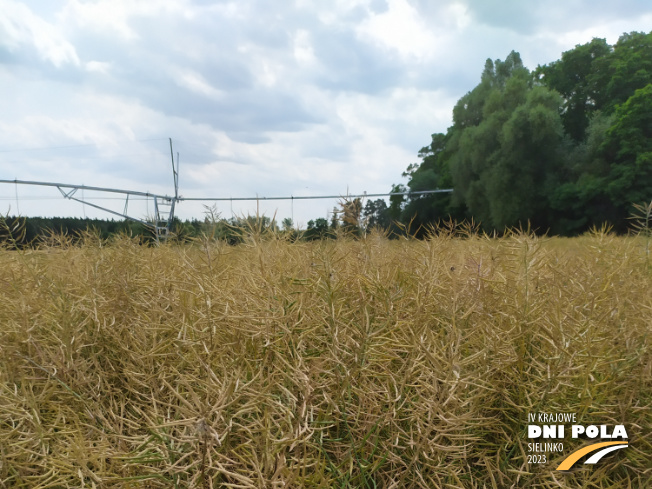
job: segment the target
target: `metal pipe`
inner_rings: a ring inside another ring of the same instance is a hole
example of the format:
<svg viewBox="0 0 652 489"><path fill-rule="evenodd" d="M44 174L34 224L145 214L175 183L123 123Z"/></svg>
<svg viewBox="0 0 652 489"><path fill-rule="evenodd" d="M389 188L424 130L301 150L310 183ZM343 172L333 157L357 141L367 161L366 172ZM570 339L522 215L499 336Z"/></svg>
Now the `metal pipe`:
<svg viewBox="0 0 652 489"><path fill-rule="evenodd" d="M175 200L182 201L246 201L269 200L298 200L321 199L355 198L375 197L399 195L421 195L439 193L448 193L453 191L453 189L439 189L434 190L411 192L381 193L350 195L307 196L270 197L268 197L225 198L227 197L218 198L202 197L180 197Z"/></svg>
<svg viewBox="0 0 652 489"><path fill-rule="evenodd" d="M104 211L124 218L130 220L140 223L150 228L154 228L153 224L142 220L108 209L103 207L71 196L67 198L81 203L85 205L88 205L93 207Z"/></svg>
<svg viewBox="0 0 652 489"><path fill-rule="evenodd" d="M110 188L88 186L46 182L33 181L13 180L8 180L0 179L0 183L34 185L64 188L88 190L93 191L98 191L115 193L142 196L146 197L159 198L171 201L174 197L160 195L147 192L143 192Z"/></svg>

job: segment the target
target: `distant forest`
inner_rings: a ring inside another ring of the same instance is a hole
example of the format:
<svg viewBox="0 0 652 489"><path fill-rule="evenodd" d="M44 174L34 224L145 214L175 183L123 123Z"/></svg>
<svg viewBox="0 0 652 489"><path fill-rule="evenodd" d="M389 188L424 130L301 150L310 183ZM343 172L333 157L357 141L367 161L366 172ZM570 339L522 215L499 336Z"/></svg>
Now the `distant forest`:
<svg viewBox="0 0 652 489"><path fill-rule="evenodd" d="M385 230L400 231L400 226L391 222L380 223L368 218L363 218L361 212L355 213L360 200L347 204L342 204L331 221L321 218L309 221L306 229L300 230L295 229L290 218L284 219L281 225L267 216L224 219L210 213L202 220L195 219L182 221L175 217L170 227L172 239L180 241L190 241L196 238L208 238L224 240L232 244L242 243L247 235L274 233L292 240L304 240L333 239L346 234L356 236L374 227L381 227ZM83 218L57 218L0 216L0 242L11 247L16 246L20 248L50 244L73 243L89 239L107 240L115 236L122 235L137 239L146 244L155 242L154 230L138 222L126 220L110 220ZM375 208L373 201L370 206Z"/></svg>
<svg viewBox="0 0 652 489"><path fill-rule="evenodd" d="M504 61L487 59L478 85L459 100L453 110L453 125L444 133L433 134L430 143L418 152L421 162L410 164L402 176L408 183L393 185L392 193L415 192L440 188L453 188L454 192L425 195L391 195L389 207L383 199L363 203L359 199L340 203L330 222L322 218L309 221L307 230L296 231L290 219L283 220L280 227L268 218L216 219L214 213L201 220L175 221L172 226L173 233L182 239L205 235L237 242L247 230L272 230L309 240L333 237L342 232L361 233L376 227L398 234L406 232L420 236L439 222L475 222L486 232L501 232L514 227L528 227L542 234L574 236L607 222L618 233L626 232L635 206L652 202L652 33L633 32L621 36L614 46L598 38L563 53L560 59L531 71L523 65L519 53L512 51ZM125 221L61 218L27 218L19 225L17 218L4 218L0 239L18 239L21 243L34 242L55 234L67 234L73 238L90 227L101 239L122 233L152 241L152 232L139 223Z"/></svg>

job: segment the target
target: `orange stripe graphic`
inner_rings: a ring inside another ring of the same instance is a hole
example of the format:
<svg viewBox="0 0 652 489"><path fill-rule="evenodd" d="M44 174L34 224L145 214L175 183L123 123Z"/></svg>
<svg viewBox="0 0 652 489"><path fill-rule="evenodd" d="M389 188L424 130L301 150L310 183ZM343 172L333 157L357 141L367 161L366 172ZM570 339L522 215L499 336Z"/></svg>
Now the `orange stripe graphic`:
<svg viewBox="0 0 652 489"><path fill-rule="evenodd" d="M585 455L589 453L604 447L615 445L627 445L629 442L619 441L612 442L603 442L590 445L582 448L574 452L570 455L558 466L556 470L561 471L568 470L581 458Z"/></svg>

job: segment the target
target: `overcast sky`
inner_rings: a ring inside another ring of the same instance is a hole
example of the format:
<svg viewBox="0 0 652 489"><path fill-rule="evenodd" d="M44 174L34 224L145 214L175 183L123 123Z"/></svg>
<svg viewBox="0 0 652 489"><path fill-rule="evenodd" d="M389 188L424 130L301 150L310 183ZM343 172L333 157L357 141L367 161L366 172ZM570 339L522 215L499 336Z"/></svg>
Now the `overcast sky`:
<svg viewBox="0 0 652 489"><path fill-rule="evenodd" d="M240 197L388 192L409 164L418 161L417 151L429 143L431 133L444 132L451 125L453 104L478 83L485 59L504 59L512 49L519 52L528 69L559 59L561 53L598 36L613 44L623 32L651 30L652 4L649 0L589 0L542 1L506 0L412 0L254 1L164 0L28 1L0 0L0 179L39 180L172 194L169 136L180 155L180 195L187 197ZM57 189L0 184L0 212L25 215L108 216L61 198ZM308 219L326 216L335 201L301 201L261 205L266 216L291 217L304 226ZM223 216L255 211L255 203L218 203ZM202 217L202 205L185 202L178 206L180 218ZM152 211L151 206L131 201L128 210L139 218ZM94 201L123 211L124 201ZM100 196L86 191L85 198Z"/></svg>

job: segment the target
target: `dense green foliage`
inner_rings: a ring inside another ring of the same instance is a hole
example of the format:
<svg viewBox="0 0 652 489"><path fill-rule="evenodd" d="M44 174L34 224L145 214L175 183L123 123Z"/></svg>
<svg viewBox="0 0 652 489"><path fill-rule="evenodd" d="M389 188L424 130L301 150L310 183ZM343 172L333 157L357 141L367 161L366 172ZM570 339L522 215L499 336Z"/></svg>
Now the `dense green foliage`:
<svg viewBox="0 0 652 489"><path fill-rule="evenodd" d="M559 60L531 71L524 66L518 53L512 51L505 60L487 61L479 84L459 100L453 111L453 124L445 134L433 134L431 144L420 151L421 164L411 164L403 175L408 178L407 186L394 185L395 191L418 191L437 188L454 188L454 193L391 199L391 217L424 226L449 217L458 220L472 218L481 222L484 229L501 231L508 227L530 225L542 232L567 235L579 233L607 221L618 231L625 231L632 204L651 201L652 195L652 34L634 32L623 35L613 47L603 39L595 39L564 53Z"/></svg>
<svg viewBox="0 0 652 489"><path fill-rule="evenodd" d="M118 221L114 220L92 219L88 218L32 217L27 218L17 217L6 217L1 220L0 231L0 241L4 242L13 240L20 244L43 242L54 236L67 235L73 240L81 238L82 234L90 231L103 240L115 235L123 234L131 236L142 236L146 241L154 237L147 228L138 222L122 220Z"/></svg>
<svg viewBox="0 0 652 489"><path fill-rule="evenodd" d="M363 209L360 201L354 201L357 205L346 209L346 204L340 204L343 210L335 212L332 223L323 218L308 221L306 229L301 230L294 227L290 218L284 219L280 228L276 221L266 216L250 216L225 219L216 214L209 215L202 220L195 219L182 221L175 217L170 229L173 240L185 242L206 238L222 241L232 244L243 243L250 235L281 235L290 240L310 241L335 238L339 236L358 236L375 228L388 229L398 229L389 220L386 203L380 199L376 201L368 201L367 206ZM91 236L103 241L123 236L136 238L143 244L155 244L155 237L152 229L137 222L79 218L7 217L0 216L0 243L16 248L37 247L47 246L64 242L72 244L85 241Z"/></svg>

